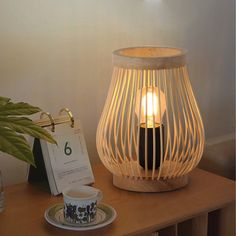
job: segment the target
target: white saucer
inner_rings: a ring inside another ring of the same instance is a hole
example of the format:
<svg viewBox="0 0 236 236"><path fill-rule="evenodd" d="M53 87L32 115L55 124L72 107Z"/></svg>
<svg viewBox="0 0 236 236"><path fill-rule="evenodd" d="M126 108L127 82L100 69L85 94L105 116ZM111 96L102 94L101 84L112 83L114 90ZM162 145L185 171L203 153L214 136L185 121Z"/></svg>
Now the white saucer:
<svg viewBox="0 0 236 236"><path fill-rule="evenodd" d="M79 225L66 222L64 218L63 209L64 206L62 202L61 204L57 204L51 207L46 210L44 216L47 222L52 225L57 227L60 228L77 231L82 231L95 229L103 227L113 222L116 218L117 214L114 208L106 204L99 204L97 207L97 212L95 220L92 222L87 224Z"/></svg>

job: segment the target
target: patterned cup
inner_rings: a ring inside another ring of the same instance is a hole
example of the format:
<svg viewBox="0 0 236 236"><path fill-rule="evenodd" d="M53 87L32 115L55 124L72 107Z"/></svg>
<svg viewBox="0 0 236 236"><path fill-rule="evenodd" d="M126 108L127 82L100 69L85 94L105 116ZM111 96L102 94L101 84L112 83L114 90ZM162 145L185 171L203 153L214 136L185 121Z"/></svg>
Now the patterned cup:
<svg viewBox="0 0 236 236"><path fill-rule="evenodd" d="M86 224L91 222L96 219L95 218L97 209L97 205L101 200L103 196L101 191L100 190L93 187L87 186L72 186L62 191L64 200L64 218L68 223L77 224Z"/></svg>

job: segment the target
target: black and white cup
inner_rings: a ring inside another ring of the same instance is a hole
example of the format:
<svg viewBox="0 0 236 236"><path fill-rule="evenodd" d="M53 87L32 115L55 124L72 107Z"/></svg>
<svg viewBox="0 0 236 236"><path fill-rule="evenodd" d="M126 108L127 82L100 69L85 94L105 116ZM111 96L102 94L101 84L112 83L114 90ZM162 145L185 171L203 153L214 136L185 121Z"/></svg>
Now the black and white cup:
<svg viewBox="0 0 236 236"><path fill-rule="evenodd" d="M98 204L101 200L103 196L101 190L88 186L72 186L68 188L67 188L62 192L64 200L64 218L67 222L75 224L86 224L91 222L95 220L95 218L97 211L97 206Z"/></svg>

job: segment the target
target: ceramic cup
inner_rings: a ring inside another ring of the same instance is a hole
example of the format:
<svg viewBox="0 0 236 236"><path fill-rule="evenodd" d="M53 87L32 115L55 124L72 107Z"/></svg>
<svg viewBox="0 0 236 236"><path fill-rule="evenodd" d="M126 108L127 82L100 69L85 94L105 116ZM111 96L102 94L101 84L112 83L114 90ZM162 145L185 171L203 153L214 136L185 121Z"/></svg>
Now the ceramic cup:
<svg viewBox="0 0 236 236"><path fill-rule="evenodd" d="M78 186L72 186L63 190L62 195L63 193L64 203L64 218L67 222L75 224L86 224L91 222L95 220L95 218L97 210L97 204L101 201L102 197L103 196L101 191L100 190L93 187L87 186L80 186L76 185Z"/></svg>

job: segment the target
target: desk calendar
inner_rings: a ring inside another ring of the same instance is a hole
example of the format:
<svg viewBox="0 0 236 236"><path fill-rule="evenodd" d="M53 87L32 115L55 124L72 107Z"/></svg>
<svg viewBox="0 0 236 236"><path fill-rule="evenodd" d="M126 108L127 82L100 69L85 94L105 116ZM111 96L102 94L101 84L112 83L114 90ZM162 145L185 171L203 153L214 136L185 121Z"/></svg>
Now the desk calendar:
<svg viewBox="0 0 236 236"><path fill-rule="evenodd" d="M45 127L57 142L57 145L49 143L43 140L34 139L32 142L33 151L37 168L30 166L28 177L28 181L31 183L37 183L41 185L45 188L50 187L51 193L54 195L60 194L64 188L71 184L80 184L82 185L94 183L94 178L90 163L85 141L81 124L80 119L74 119L71 113L68 109L62 109L70 115L69 120L64 117L53 119L49 113L41 113L48 116L50 121L50 126L46 125L46 121L38 121L37 123Z"/></svg>

